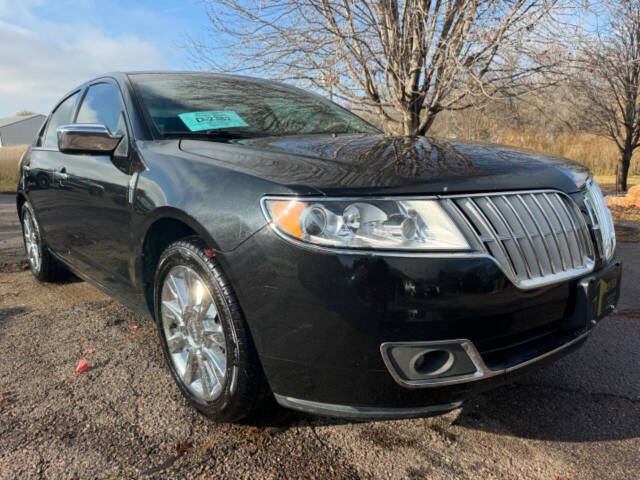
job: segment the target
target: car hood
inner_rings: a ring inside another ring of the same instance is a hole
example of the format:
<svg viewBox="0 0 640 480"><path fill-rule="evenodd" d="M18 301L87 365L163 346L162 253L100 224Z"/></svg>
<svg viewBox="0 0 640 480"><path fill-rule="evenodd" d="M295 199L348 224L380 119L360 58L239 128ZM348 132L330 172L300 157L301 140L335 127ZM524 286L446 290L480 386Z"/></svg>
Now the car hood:
<svg viewBox="0 0 640 480"><path fill-rule="evenodd" d="M491 144L449 141L427 137L401 137L382 135L307 135L309 136L266 137L223 143L207 141L181 140L180 148L184 151L224 163L227 168L239 170L284 185L312 188L327 195L372 194L432 194L551 188L570 193L583 188L589 174L587 169L569 160L532 151Z"/></svg>

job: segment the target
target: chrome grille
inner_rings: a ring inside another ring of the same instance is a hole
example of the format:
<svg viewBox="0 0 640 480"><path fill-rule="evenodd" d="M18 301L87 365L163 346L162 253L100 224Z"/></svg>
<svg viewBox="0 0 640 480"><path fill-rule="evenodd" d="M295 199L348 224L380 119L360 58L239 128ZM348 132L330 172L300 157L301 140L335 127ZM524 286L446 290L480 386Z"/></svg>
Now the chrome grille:
<svg viewBox="0 0 640 480"><path fill-rule="evenodd" d="M496 261L508 277L521 288L533 288L584 274L592 270L594 265L594 251L587 226L575 203L567 196L557 191L538 191L534 192L516 192L449 197L448 202L462 214L484 248Z"/></svg>

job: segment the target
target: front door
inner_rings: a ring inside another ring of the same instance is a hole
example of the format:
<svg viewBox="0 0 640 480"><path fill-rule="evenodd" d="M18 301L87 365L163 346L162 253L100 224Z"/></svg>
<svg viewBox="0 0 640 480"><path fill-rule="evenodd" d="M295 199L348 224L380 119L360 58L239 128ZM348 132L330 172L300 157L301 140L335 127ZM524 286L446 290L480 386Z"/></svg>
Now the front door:
<svg viewBox="0 0 640 480"><path fill-rule="evenodd" d="M131 283L128 267L131 210L128 200L129 185L131 181L129 136L124 105L117 84L108 79L94 84L89 87L77 110L75 123L96 124L104 125L113 133L123 133L124 137L112 155L65 154L59 169L63 171L62 187L65 207L74 220L66 229L64 242L69 260L106 287L122 292L128 290Z"/></svg>

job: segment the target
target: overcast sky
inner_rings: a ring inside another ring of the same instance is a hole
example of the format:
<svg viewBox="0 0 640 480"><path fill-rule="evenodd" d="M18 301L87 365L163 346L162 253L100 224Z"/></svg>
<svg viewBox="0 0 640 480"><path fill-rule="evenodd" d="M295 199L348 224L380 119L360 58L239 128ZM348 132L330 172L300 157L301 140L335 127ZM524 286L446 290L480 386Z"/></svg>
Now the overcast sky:
<svg viewBox="0 0 640 480"><path fill-rule="evenodd" d="M196 0L101 0L0 0L0 118L13 115L21 110L30 110L46 114L61 96L76 85L98 74L116 70L189 69L190 65L185 50L179 47L184 43L185 35L198 36L207 28L207 20L203 5Z"/></svg>

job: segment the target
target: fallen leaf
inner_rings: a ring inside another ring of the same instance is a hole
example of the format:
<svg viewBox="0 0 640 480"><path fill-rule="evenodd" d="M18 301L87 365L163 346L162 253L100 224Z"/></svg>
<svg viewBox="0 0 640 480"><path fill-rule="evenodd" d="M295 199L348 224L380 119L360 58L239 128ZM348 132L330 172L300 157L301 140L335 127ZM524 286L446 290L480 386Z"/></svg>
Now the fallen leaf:
<svg viewBox="0 0 640 480"><path fill-rule="evenodd" d="M6 392L2 392L2 397L3 399L7 399L9 397L14 393L10 391L4 391Z"/></svg>
<svg viewBox="0 0 640 480"><path fill-rule="evenodd" d="M84 350L84 354L88 355L93 354L95 350L94 349L90 349L88 348Z"/></svg>
<svg viewBox="0 0 640 480"><path fill-rule="evenodd" d="M129 329L134 330L138 328L138 325L136 324L129 324L128 327Z"/></svg>
<svg viewBox="0 0 640 480"><path fill-rule="evenodd" d="M176 451L178 454L182 454L186 452L191 446L191 443L187 442L182 442L184 443L181 443L176 446Z"/></svg>
<svg viewBox="0 0 640 480"><path fill-rule="evenodd" d="M88 370L90 367L88 363L85 358L82 358L79 362L75 371L77 373L75 374L80 374Z"/></svg>

